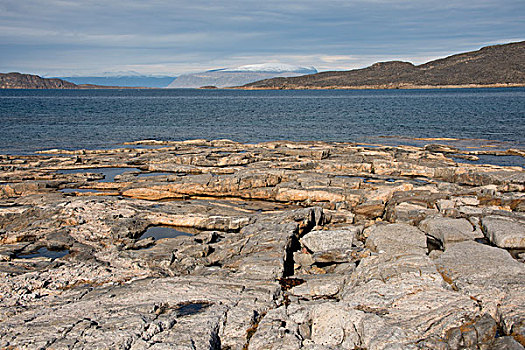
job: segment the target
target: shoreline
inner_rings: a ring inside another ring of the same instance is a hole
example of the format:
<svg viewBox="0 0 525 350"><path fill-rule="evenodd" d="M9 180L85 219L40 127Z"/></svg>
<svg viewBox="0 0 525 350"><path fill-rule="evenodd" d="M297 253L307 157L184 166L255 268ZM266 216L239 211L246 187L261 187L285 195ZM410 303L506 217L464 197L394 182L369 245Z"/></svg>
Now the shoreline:
<svg viewBox="0 0 525 350"><path fill-rule="evenodd" d="M129 148L72 151L50 150L29 156L0 155L0 347L62 347L102 348L167 346L176 347L250 349L352 348L382 349L386 346L435 349L442 345L455 347L459 339L469 339L469 345L493 349L524 343L525 257L525 170L521 167L461 163L453 159L456 155L474 156L446 145L404 146L361 145L351 143L274 141L248 144L225 140L200 140L178 141L141 140L126 143Z"/></svg>
<svg viewBox="0 0 525 350"><path fill-rule="evenodd" d="M497 84L488 84L484 85L478 84L448 85L417 85L407 84L385 85L374 85L352 86L331 86L321 87L297 86L275 87L237 87L229 88L227 89L250 90L397 90L395 89L404 90L408 90L412 89L416 90L423 89L466 89L489 88L508 88L525 87L525 84L513 84L499 83Z"/></svg>
<svg viewBox="0 0 525 350"><path fill-rule="evenodd" d="M516 88L525 87L525 84L510 84L501 83L497 84L489 84L485 85L475 84L453 85L402 85L380 85L352 86L338 86L316 87L301 86L281 87L226 87L210 89L201 87L195 88L140 87L132 87L104 86L92 87L64 88L34 88L10 87L8 88L0 87L0 90L117 90L121 89L140 90L201 90L206 91L229 90L317 90L417 90L462 89L502 88Z"/></svg>

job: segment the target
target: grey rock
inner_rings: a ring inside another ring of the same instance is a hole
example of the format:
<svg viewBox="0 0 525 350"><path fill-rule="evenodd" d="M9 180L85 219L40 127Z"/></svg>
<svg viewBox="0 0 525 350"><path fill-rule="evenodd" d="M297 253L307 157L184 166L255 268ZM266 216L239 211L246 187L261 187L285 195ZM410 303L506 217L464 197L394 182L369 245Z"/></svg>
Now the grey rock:
<svg viewBox="0 0 525 350"><path fill-rule="evenodd" d="M404 202L396 206L394 210L392 221L399 223L403 223L416 224L429 215L437 214L437 209L430 209L425 206L409 203Z"/></svg>
<svg viewBox="0 0 525 350"><path fill-rule="evenodd" d="M525 293L522 287L525 282L525 266L512 258L508 252L502 249L488 246L470 241L466 241L452 245L435 260L437 266L444 279L454 288L468 295L478 301L484 313L488 313L500 322L506 335L516 332L525 321Z"/></svg>
<svg viewBox="0 0 525 350"><path fill-rule="evenodd" d="M376 225L372 226L365 230L364 234L367 236L366 247L376 252L384 252L392 254L414 254L421 255L427 253L426 238L424 233L413 226L401 223L397 224Z"/></svg>
<svg viewBox="0 0 525 350"><path fill-rule="evenodd" d="M345 281L345 277L340 275L322 274L324 275L302 276L300 277L306 280L305 283L299 285L292 288L290 292L295 296L309 298L334 297L342 291Z"/></svg>
<svg viewBox="0 0 525 350"><path fill-rule="evenodd" d="M319 252L336 249L351 249L356 236L362 231L362 227L358 226L348 226L343 229L335 230L311 231L301 238L301 243L312 252Z"/></svg>
<svg viewBox="0 0 525 350"><path fill-rule="evenodd" d="M429 235L442 242L445 247L451 243L469 240L473 240L477 238L481 238L480 233L476 231L468 220L464 219L440 218L427 218L418 225L420 229Z"/></svg>
<svg viewBox="0 0 525 350"><path fill-rule="evenodd" d="M493 343L488 349L491 350L521 350L525 349L524 346L519 343L512 337L508 336L504 336L504 337L497 338Z"/></svg>
<svg viewBox="0 0 525 350"><path fill-rule="evenodd" d="M482 218L482 227L487 237L491 242L499 247L506 248L512 248L525 249L525 223L501 217L490 216Z"/></svg>

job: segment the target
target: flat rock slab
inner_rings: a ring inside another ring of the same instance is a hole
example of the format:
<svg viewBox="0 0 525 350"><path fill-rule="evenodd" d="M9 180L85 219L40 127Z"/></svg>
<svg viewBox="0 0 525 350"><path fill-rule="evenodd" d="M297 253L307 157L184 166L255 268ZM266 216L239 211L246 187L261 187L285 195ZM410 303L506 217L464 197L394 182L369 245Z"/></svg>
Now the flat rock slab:
<svg viewBox="0 0 525 350"><path fill-rule="evenodd" d="M406 224L401 223L397 224L380 224L372 226L365 231L365 235L367 236L366 247L376 252L384 252L392 254L414 254L419 255L426 254L427 250L426 237L422 231L413 226Z"/></svg>
<svg viewBox="0 0 525 350"><path fill-rule="evenodd" d="M0 325L0 347L26 348L30 349L43 348L129 348L133 349L164 348L212 349L219 346L220 329L228 322L227 313L234 307L248 307L242 310L246 315L272 306L273 300L272 296L278 284L254 284L248 287L224 280L189 278L173 278L140 280L121 286L99 289L88 293L80 299L72 302L28 309L11 317ZM251 306L241 302L245 298L251 301Z"/></svg>
<svg viewBox="0 0 525 350"><path fill-rule="evenodd" d="M451 245L435 261L438 268L444 279L456 289L478 300L483 311L492 315L495 319L499 319L506 334L516 333L521 334L525 333L525 287L525 264L516 261L506 250L470 241L466 241Z"/></svg>
<svg viewBox="0 0 525 350"><path fill-rule="evenodd" d="M483 237L479 231L475 231L471 223L465 219L443 218L428 218L419 223L419 228L423 231L441 242L445 246L450 243L468 240L473 240Z"/></svg>
<svg viewBox="0 0 525 350"><path fill-rule="evenodd" d="M525 223L501 217L491 216L482 218L482 227L488 239L497 246L503 248L508 248L525 249Z"/></svg>
<svg viewBox="0 0 525 350"><path fill-rule="evenodd" d="M333 230L311 231L301 238L301 243L312 252L319 252L337 249L351 249L357 234L358 234L362 231L362 227L358 226L354 226L338 230Z"/></svg>

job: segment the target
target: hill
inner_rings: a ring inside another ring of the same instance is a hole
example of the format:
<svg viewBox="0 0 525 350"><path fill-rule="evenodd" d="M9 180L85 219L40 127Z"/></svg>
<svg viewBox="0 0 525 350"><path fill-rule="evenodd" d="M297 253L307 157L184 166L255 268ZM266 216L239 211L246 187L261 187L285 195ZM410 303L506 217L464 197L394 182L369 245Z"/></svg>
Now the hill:
<svg viewBox="0 0 525 350"><path fill-rule="evenodd" d="M353 88L414 88L492 86L525 86L525 41L521 42L490 46L475 51L458 54L416 66L409 62L393 61L376 63L366 68L347 71L333 71L295 77L269 79L247 84L241 87L245 89L314 89Z"/></svg>
<svg viewBox="0 0 525 350"><path fill-rule="evenodd" d="M82 84L78 85L62 79L56 78L43 78L36 75L26 74L15 72L9 73L0 73L0 89L117 89L128 88L130 87L108 86L89 84Z"/></svg>
<svg viewBox="0 0 525 350"><path fill-rule="evenodd" d="M70 82L61 79L55 78L50 79L46 78L42 78L39 76L35 75L12 72L13 73L0 73L0 88L3 89L75 89L79 88L79 86Z"/></svg>

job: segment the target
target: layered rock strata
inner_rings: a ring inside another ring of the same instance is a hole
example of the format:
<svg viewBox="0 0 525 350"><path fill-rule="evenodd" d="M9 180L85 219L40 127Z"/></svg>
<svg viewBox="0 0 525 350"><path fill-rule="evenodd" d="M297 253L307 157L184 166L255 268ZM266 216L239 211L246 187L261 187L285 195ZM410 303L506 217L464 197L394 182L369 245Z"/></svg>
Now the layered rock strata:
<svg viewBox="0 0 525 350"><path fill-rule="evenodd" d="M130 349L522 349L525 342L525 173L522 168L456 163L450 155L475 155L436 144L425 147L368 147L347 143L297 142L237 143L226 140L181 142L141 141L113 150L49 151L30 156L0 156L0 348L43 349L115 348ZM148 233L150 228L162 226L171 233L164 237Z"/></svg>

